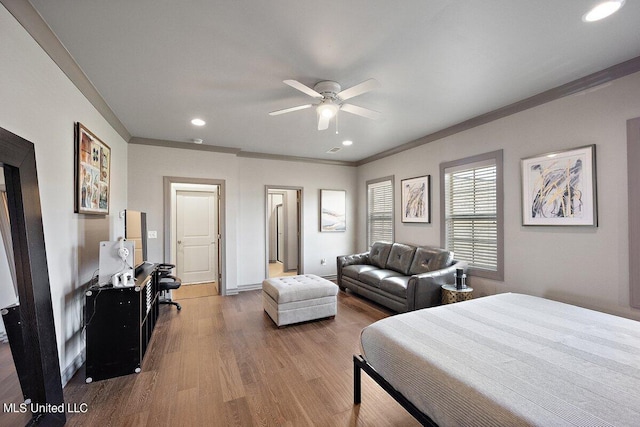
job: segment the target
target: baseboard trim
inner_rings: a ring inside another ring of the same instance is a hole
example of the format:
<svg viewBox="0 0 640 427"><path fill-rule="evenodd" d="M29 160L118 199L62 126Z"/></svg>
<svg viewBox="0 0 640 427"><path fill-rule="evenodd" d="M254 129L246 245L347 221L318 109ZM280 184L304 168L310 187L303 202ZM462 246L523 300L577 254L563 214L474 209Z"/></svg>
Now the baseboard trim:
<svg viewBox="0 0 640 427"><path fill-rule="evenodd" d="M236 295L240 292L242 292L258 290L262 289L262 283L257 283L253 284L247 284L238 286L238 288L230 291L234 291L232 293L228 291L226 295ZM331 275L321 276L321 277L327 280L333 281L337 280L337 275L333 274L335 275Z"/></svg>
<svg viewBox="0 0 640 427"><path fill-rule="evenodd" d="M262 289L262 283L257 283L255 284L250 284L242 285L238 286L238 291L241 292L258 290Z"/></svg>

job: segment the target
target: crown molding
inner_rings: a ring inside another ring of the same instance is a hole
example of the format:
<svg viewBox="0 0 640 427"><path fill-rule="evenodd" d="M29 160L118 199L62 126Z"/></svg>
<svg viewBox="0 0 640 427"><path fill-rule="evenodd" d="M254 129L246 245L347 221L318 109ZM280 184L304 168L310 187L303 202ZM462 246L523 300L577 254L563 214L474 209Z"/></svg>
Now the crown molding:
<svg viewBox="0 0 640 427"><path fill-rule="evenodd" d="M194 150L223 153L236 155L242 150L234 148L221 146L216 146L204 144L197 144L190 142L185 142L136 137L131 137L128 144L130 144L165 147L170 148Z"/></svg>
<svg viewBox="0 0 640 427"><path fill-rule="evenodd" d="M596 88L617 79L640 71L640 56L629 60L559 86L522 100L497 109L451 126L442 130L435 132L415 140L395 147L355 162L356 167L367 164L423 145L488 123L510 115L568 96Z"/></svg>
<svg viewBox="0 0 640 427"><path fill-rule="evenodd" d="M165 147L167 148L184 149L202 151L223 153L235 155L238 157L249 158L284 161L307 162L312 163L356 167L355 162L333 160L319 159L304 157L290 156L243 151L239 149L235 148L220 146L215 146L204 144L195 144L195 143L156 139L136 137L132 137L129 142L130 144Z"/></svg>
<svg viewBox="0 0 640 427"><path fill-rule="evenodd" d="M131 137L129 132L108 105L57 37L39 14L27 0L0 0L3 5L23 27L87 99L124 140L128 142Z"/></svg>
<svg viewBox="0 0 640 427"><path fill-rule="evenodd" d="M272 160L291 161L300 162L306 162L320 164L344 166L354 167L357 166L356 162L335 160L321 159L312 158L272 154L253 152L240 151L237 155L239 157L263 159Z"/></svg>

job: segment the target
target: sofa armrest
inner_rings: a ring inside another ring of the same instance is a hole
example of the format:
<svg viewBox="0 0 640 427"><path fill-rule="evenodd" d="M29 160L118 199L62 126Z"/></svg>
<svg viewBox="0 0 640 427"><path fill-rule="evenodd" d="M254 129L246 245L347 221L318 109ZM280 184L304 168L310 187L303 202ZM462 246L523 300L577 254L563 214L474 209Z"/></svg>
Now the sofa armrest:
<svg viewBox="0 0 640 427"><path fill-rule="evenodd" d="M447 284L455 284L455 277L456 269L463 269L466 275L468 267L467 262L455 260L450 266L442 269L412 276L408 283L407 294L407 303L409 311L436 306L441 304L441 286Z"/></svg>
<svg viewBox="0 0 640 427"><path fill-rule="evenodd" d="M370 264L369 256L369 252L364 252L362 253L339 256L337 258L337 283L340 288L343 288L342 281L342 269L347 266L351 265L360 264Z"/></svg>

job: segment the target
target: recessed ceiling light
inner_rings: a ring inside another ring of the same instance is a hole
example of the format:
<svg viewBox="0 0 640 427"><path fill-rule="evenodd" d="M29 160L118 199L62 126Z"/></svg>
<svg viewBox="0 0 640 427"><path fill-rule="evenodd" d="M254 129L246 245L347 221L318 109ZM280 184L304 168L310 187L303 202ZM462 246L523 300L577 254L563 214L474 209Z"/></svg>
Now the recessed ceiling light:
<svg viewBox="0 0 640 427"><path fill-rule="evenodd" d="M198 118L195 118L191 120L191 123L196 126L203 126L207 123L203 120Z"/></svg>
<svg viewBox="0 0 640 427"><path fill-rule="evenodd" d="M349 140L344 140L342 143L343 146L351 146L353 143L353 141Z"/></svg>
<svg viewBox="0 0 640 427"><path fill-rule="evenodd" d="M611 0L599 3L588 12L582 18L584 22L594 22L605 18L611 15L617 11L622 7L626 0Z"/></svg>

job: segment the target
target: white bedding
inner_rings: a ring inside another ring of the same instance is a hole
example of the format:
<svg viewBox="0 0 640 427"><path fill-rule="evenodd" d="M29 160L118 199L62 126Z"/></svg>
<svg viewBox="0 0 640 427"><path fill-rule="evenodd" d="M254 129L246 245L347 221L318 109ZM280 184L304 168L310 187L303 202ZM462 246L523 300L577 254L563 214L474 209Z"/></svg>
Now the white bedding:
<svg viewBox="0 0 640 427"><path fill-rule="evenodd" d="M361 346L365 360L393 386L440 426L508 426L525 425L550 426L640 426L640 322L635 321L541 298L518 294L499 294L484 298L397 315L379 321L365 328L361 334Z"/></svg>

